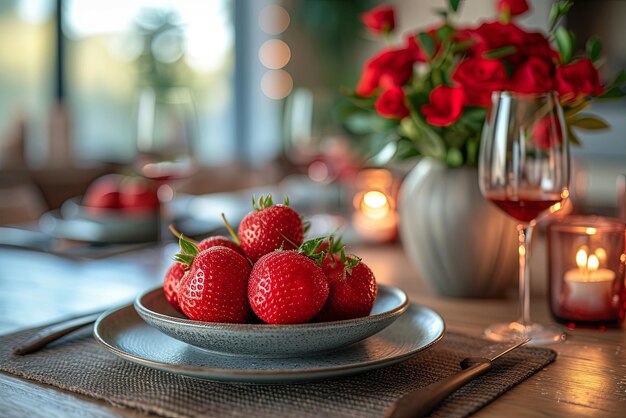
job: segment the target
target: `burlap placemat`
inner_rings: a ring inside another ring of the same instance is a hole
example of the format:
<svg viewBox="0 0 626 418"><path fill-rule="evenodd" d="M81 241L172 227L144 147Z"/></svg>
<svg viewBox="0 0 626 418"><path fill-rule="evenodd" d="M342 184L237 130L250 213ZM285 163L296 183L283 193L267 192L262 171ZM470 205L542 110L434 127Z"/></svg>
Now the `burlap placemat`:
<svg viewBox="0 0 626 418"><path fill-rule="evenodd" d="M381 417L392 402L410 390L430 384L459 370L459 361L469 354L475 353L491 343L477 338L450 332L433 348L403 363L352 377L324 382L275 386L223 384L181 376L130 363L112 354L95 342L89 328L70 335L37 352L24 356L12 355L12 347L35 332L38 328L0 336L0 370L19 376L106 401L112 404L169 417L203 416L272 418L285 417ZM445 417L465 417L476 411L554 360L556 353L551 349L523 347L498 360L490 372L468 384L446 400L432 415Z"/></svg>

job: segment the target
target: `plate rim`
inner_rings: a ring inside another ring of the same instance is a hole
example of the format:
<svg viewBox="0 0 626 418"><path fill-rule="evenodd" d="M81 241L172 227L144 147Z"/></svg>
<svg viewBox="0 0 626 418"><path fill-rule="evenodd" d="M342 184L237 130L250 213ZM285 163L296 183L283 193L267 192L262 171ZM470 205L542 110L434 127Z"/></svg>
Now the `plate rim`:
<svg viewBox="0 0 626 418"><path fill-rule="evenodd" d="M409 298L406 292L398 287L382 284L378 284L378 289L382 288L391 293L395 294L402 302L392 309L376 314L358 318L343 320L295 324L273 324L223 323L199 321L183 318L174 317L149 309L140 301L148 295L164 290L162 286L155 287L142 292L136 297L133 304L135 309L139 312L140 310L151 316L156 317L160 320L172 324L204 329L210 328L225 331L262 332L280 329L292 332L300 330L326 328L330 327L335 328L351 327L356 323L362 322L379 321L393 317L398 317L408 310L410 303Z"/></svg>
<svg viewBox="0 0 626 418"><path fill-rule="evenodd" d="M432 347L442 340L446 333L447 329L445 321L441 315L433 309L422 305L411 303L409 305L418 309L426 311L438 319L441 326L441 331L433 340L416 349L410 350L405 354L357 363L345 364L337 366L333 366L299 369L265 370L241 369L228 369L212 367L177 365L167 362L149 359L130 353L112 345L101 334L100 329L104 321L111 316L124 310L129 310L139 321L143 326L151 327L137 314L132 303L121 307L108 310L99 317L94 325L93 334L96 341L107 350L126 360L145 366L177 374L217 381L239 383L243 382L258 383L267 383L267 380L255 381L256 379L279 378L288 378L283 383L319 378L328 373L336 374L336 377L374 369L388 365L392 365L408 359ZM186 343L172 339L202 352L203 350ZM221 355L205 351L210 355ZM359 345L363 341L355 343ZM164 334L166 338L171 338Z"/></svg>

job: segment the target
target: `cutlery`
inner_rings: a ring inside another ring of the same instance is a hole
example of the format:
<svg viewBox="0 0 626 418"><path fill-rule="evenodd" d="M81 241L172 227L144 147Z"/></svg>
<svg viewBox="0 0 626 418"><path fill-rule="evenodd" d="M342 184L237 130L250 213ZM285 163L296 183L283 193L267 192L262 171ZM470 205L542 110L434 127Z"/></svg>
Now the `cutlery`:
<svg viewBox="0 0 626 418"><path fill-rule="evenodd" d="M45 327L40 330L17 346L13 348L13 353L17 355L23 355L31 353L62 337L83 327L94 323L104 311L98 311L64 320Z"/></svg>
<svg viewBox="0 0 626 418"><path fill-rule="evenodd" d="M484 374L491 369L493 361L530 341L530 337L528 339L520 341L501 352L489 358L483 357L468 357L462 360L460 364L463 370L445 379L406 394L393 403L388 409L384 418L412 418L423 417L427 415L432 411L446 398L454 392L473 379Z"/></svg>

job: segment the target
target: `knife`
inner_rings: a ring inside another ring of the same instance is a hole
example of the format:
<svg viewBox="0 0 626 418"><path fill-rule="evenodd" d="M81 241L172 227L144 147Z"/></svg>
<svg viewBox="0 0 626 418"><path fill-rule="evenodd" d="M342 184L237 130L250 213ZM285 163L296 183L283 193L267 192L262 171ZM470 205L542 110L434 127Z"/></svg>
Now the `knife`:
<svg viewBox="0 0 626 418"><path fill-rule="evenodd" d="M73 317L51 324L42 328L17 346L13 348L13 354L20 355L28 354L36 351L54 341L85 326L92 324L104 313L110 310L117 309L127 305L132 302L127 302L116 306L101 310Z"/></svg>
<svg viewBox="0 0 626 418"><path fill-rule="evenodd" d="M417 389L406 394L394 402L386 411L385 418L414 418L427 416L431 412L447 397L473 379L484 374L491 369L493 361L530 341L530 337L528 339L520 341L494 356L490 358L482 357L470 357L466 358L461 361L461 366L463 370L443 380L434 383L425 387Z"/></svg>

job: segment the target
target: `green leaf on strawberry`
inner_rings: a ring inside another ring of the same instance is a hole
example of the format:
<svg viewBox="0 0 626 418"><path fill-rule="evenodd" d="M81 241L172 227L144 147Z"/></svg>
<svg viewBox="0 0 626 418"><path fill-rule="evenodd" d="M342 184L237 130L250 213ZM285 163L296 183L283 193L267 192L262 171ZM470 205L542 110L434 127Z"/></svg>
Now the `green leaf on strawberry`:
<svg viewBox="0 0 626 418"><path fill-rule="evenodd" d="M320 238L316 238L309 240L305 241L298 249L298 253L302 254L316 262L317 265L321 265L322 261L325 256L325 251L319 251L320 247L326 238L322 237Z"/></svg>
<svg viewBox="0 0 626 418"><path fill-rule="evenodd" d="M174 257L175 260L186 265L186 266L190 266L199 252L197 245L190 240L186 238L182 233L179 238L179 245L181 249L181 252L176 254Z"/></svg>

